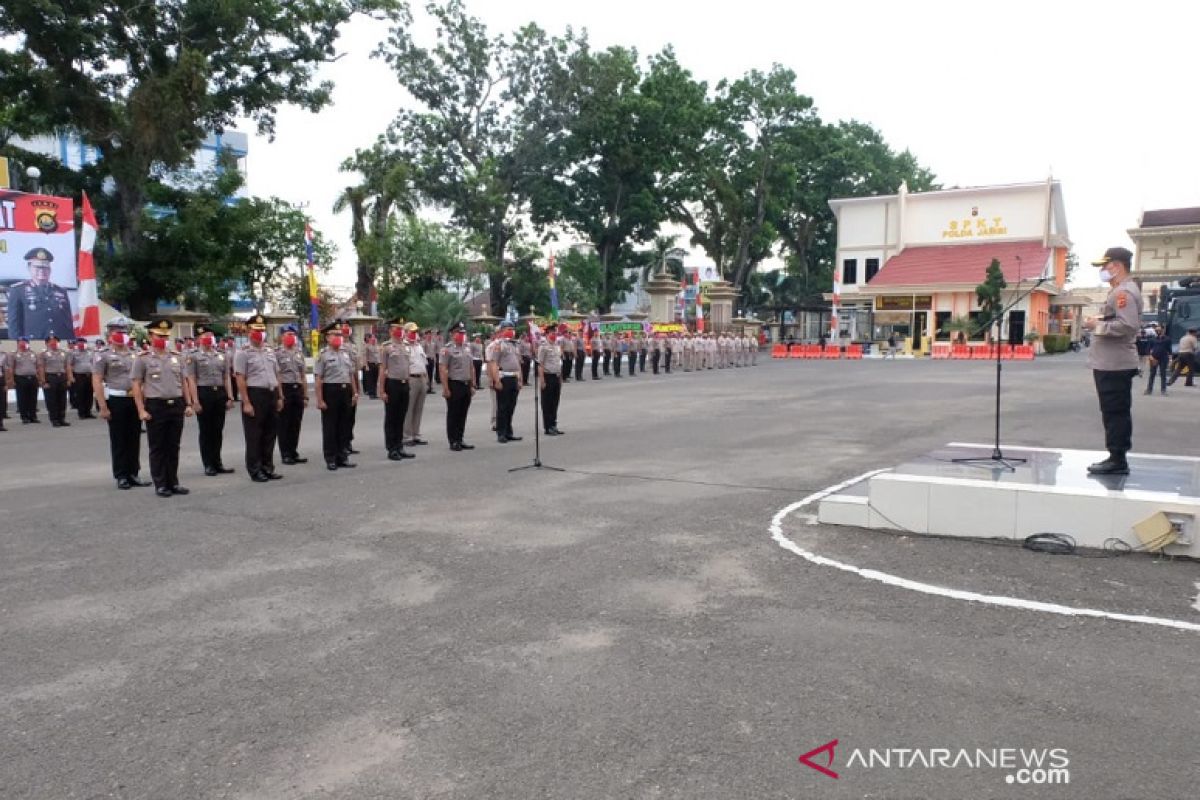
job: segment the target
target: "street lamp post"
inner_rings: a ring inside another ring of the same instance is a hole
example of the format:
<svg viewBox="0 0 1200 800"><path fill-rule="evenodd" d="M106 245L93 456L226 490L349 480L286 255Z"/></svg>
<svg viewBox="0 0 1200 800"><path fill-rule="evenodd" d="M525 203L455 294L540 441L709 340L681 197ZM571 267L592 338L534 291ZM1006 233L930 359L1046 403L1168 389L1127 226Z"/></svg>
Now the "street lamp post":
<svg viewBox="0 0 1200 800"><path fill-rule="evenodd" d="M40 184L41 170L35 166L30 166L25 169L25 174L31 183L32 193L40 193Z"/></svg>

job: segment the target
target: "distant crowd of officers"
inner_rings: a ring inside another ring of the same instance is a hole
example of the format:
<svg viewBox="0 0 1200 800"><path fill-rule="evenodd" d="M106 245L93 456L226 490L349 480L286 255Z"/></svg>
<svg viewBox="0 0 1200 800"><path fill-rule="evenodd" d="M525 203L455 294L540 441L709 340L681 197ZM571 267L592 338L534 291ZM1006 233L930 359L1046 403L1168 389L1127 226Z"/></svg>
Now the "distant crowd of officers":
<svg viewBox="0 0 1200 800"><path fill-rule="evenodd" d="M219 337L208 325L196 325L195 338L171 340L172 321L155 319L146 327L150 339L139 348L132 343L130 320L119 317L109 322L106 338L92 344L77 338L67 350L51 335L40 353L31 352L28 338L19 339L16 352L0 351L0 431L7 416L7 386L15 386L22 423L38 423L37 392L41 387L49 420L56 427L65 426L68 400L81 419L93 418L95 409L109 424L112 471L118 490L153 485L159 497L188 494L177 474L184 419L196 416L201 460L207 477L234 472L222 460L225 414L240 404L247 474L255 483L280 480L275 464L276 447L284 466L307 463L298 450L303 415L310 402L305 357L297 329L287 325L274 345L267 343L265 319L259 314L248 321L248 343L239 347L231 337ZM484 386L490 391L493 430L500 444L521 440L512 427L519 394L533 375L540 393L541 425L546 436L559 436L558 411L563 383L583 380L589 360L591 379L665 373L756 366L759 346L754 337L719 334L596 334L590 337L553 325L518 339L511 323L503 322L486 344L479 333L470 338L461 323L449 332L449 340L402 319L390 320L385 343L368 334L360 349L353 341L351 326L338 319L321 330L325 345L313 358L314 401L321 414L323 460L328 471L353 468L356 411L363 393L384 403L383 440L388 460L401 461L415 457L405 449L428 444L421 431L426 396L439 389L447 405L446 434L450 450L460 452L475 449L463 439L472 398ZM140 437L144 431L148 439L151 482L141 478Z"/></svg>

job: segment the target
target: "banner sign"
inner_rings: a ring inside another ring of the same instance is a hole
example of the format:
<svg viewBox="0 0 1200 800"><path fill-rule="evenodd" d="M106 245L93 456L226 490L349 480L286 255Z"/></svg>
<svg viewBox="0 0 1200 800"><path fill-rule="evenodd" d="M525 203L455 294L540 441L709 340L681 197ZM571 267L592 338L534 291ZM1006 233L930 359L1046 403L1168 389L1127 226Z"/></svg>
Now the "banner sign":
<svg viewBox="0 0 1200 800"><path fill-rule="evenodd" d="M73 199L0 190L0 285L7 288L6 316L0 323L10 339L25 335L37 340L52 332L65 339L74 336L75 290L78 286L74 206Z"/></svg>
<svg viewBox="0 0 1200 800"><path fill-rule="evenodd" d="M654 333L661 333L668 334L675 333L682 334L688 332L688 328L684 324L678 323L651 323L651 331Z"/></svg>
<svg viewBox="0 0 1200 800"><path fill-rule="evenodd" d="M645 333L646 327L648 323L636 322L590 322L592 332L598 332L604 334Z"/></svg>
<svg viewBox="0 0 1200 800"><path fill-rule="evenodd" d="M928 295L922 296L903 295L899 296L876 296L876 311L897 311L932 310L932 296Z"/></svg>

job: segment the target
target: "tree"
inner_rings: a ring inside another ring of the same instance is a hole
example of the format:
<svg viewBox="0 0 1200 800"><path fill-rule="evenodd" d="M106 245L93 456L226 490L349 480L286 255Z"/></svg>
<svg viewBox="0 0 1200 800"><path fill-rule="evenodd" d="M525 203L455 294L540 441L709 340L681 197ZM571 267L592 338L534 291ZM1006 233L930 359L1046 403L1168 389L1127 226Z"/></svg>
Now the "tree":
<svg viewBox="0 0 1200 800"><path fill-rule="evenodd" d="M993 325L998 326L1003 308L1003 300L1002 293L1007 285L998 259L993 258L987 268L983 283L977 286L975 291L980 309L980 320L981 330L985 330Z"/></svg>
<svg viewBox="0 0 1200 800"><path fill-rule="evenodd" d="M289 286L297 276L302 277L307 260L304 230L312 221L304 212L280 198L274 197L267 199L251 198L228 207L227 214L231 217L230 234L223 247L231 264L240 271L240 282L244 290L254 299L256 308L261 312L268 299L286 294ZM314 263L326 267L334 260L335 248L318 232L313 232Z"/></svg>
<svg viewBox="0 0 1200 800"><path fill-rule="evenodd" d="M544 166L548 146L561 132L561 113L551 102L563 94L555 86L565 80L564 60L575 47L573 35L553 40L534 24L526 26L511 37L491 36L481 22L467 14L461 0L449 0L443 6L430 2L426 8L436 25L436 42L428 47L417 42L407 24L394 27L386 44L376 52L389 64L418 107L401 111L388 131L388 141L413 168L414 185L427 200L449 211L453 221L478 241L487 267L493 313L502 316L508 303L507 250L520 233L527 206L530 182Z"/></svg>
<svg viewBox="0 0 1200 800"><path fill-rule="evenodd" d="M259 132L272 134L278 106L291 103L316 112L330 102L331 85L313 80L317 65L334 57L340 27L356 12L377 13L402 24L406 14L400 0L308 0L302 3L280 3L275 0L179 0L151 3L140 0L67 0L49 5L41 0L7 0L0 25L0 93L10 111L6 118L37 121L27 134L69 129L99 151L105 175L113 180L107 225L128 266L143 270L130 284L129 300L133 316L148 317L157 299L151 274L160 266L144 254L149 247L147 204L155 175L187 166L208 133L221 130L243 117L256 121Z"/></svg>
<svg viewBox="0 0 1200 800"><path fill-rule="evenodd" d="M1073 279L1075 272L1079 265L1078 256L1073 250L1068 252L1065 258L1065 283L1070 283Z"/></svg>
<svg viewBox="0 0 1200 800"><path fill-rule="evenodd" d="M580 249L571 249L556 259L557 276L556 286L560 300L566 307L573 307L585 314L598 310L601 306L603 266L594 252Z"/></svg>
<svg viewBox="0 0 1200 800"><path fill-rule="evenodd" d="M531 185L532 219L542 227L564 224L593 245L601 266L598 306L605 312L619 297L628 272L644 260L635 246L652 240L667 215L662 176L676 172L683 155L699 146L704 130L704 85L695 81L668 50L652 58L644 74L635 50L617 47L594 53L584 47L573 54L561 106L570 110L563 119L564 131L549 149L548 166Z"/></svg>
<svg viewBox="0 0 1200 800"><path fill-rule="evenodd" d="M767 74L754 70L736 81L719 83L708 108L709 132L702 147L695 150L675 184L671 218L689 229L692 243L703 248L725 278L740 290L753 269L769 254L777 238L769 211L783 189L784 171L781 167L801 151L797 142L816 121L811 99L796 92L794 72L777 65Z"/></svg>
<svg viewBox="0 0 1200 800"><path fill-rule="evenodd" d="M452 293L444 290L434 290L423 295L412 303L408 311L408 317L413 320L422 328L436 329L446 333L452 326L466 320L467 308L459 298Z"/></svg>
<svg viewBox="0 0 1200 800"><path fill-rule="evenodd" d="M463 299L478 288L478 281L471 277L467 257L468 246L464 237L452 228L436 223L422 220L413 214L399 218L393 217L389 224L386 251L377 275L380 313L386 316L398 315L416 299L430 291L448 288L449 283L460 287L459 298Z"/></svg>

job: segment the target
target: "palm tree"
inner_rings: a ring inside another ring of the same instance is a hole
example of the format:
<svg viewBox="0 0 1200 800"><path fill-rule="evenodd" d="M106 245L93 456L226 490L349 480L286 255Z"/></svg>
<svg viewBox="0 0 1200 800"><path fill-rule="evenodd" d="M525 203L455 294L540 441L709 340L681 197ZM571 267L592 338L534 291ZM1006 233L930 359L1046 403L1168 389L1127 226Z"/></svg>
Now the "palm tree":
<svg viewBox="0 0 1200 800"><path fill-rule="evenodd" d="M435 290L424 294L411 305L408 316L424 329L432 328L445 332L458 323L465 321L468 311L464 303L454 294L445 290Z"/></svg>
<svg viewBox="0 0 1200 800"><path fill-rule="evenodd" d="M949 320L942 325L942 330L950 334L952 342L959 338L958 334L962 334L961 338L966 339L972 338L977 333L977 324L968 317L960 316Z"/></svg>

